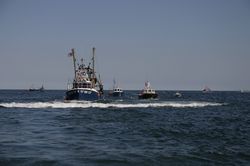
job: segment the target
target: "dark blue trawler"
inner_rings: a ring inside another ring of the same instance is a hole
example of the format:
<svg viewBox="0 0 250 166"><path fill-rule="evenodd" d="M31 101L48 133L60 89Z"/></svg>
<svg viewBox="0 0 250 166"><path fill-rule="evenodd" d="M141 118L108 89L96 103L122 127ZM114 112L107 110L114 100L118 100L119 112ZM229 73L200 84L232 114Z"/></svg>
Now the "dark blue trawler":
<svg viewBox="0 0 250 166"><path fill-rule="evenodd" d="M100 75L98 79L96 76L95 69L95 48L93 48L93 52L92 63L91 63L87 66L83 63L83 59L81 59L81 64L76 67L76 57L74 49L73 48L69 54L69 56L73 58L74 72L74 79L72 84L68 84L68 91L67 89L65 100L74 100L93 101L101 99L102 99L103 93L103 86L102 82L101 84Z"/></svg>

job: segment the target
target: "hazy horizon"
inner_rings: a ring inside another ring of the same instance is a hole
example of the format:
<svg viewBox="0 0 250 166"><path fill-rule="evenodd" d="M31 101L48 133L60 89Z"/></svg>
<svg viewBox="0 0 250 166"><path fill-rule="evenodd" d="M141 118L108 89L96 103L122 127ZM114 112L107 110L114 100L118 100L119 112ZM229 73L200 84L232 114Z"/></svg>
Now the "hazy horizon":
<svg viewBox="0 0 250 166"><path fill-rule="evenodd" d="M182 0L141 0L135 1L129 0L125 1L109 0L105 1L95 0L71 0L45 0L41 1L35 0L26 0L22 1L14 0L1 0L0 5L0 78L0 89L28 89L32 86L39 87L43 84L46 89L66 90L68 81L73 79L73 71L72 60L67 56L71 48L75 48L78 59L82 58L89 63L92 47L96 47L97 69L101 75L105 90L112 89L114 77L124 90L141 90L144 86L144 82L149 80L153 88L157 90L200 90L207 86L214 90L250 90L250 78L248 73L250 69L250 2L246 0L214 0L208 1L192 0L188 1Z"/></svg>

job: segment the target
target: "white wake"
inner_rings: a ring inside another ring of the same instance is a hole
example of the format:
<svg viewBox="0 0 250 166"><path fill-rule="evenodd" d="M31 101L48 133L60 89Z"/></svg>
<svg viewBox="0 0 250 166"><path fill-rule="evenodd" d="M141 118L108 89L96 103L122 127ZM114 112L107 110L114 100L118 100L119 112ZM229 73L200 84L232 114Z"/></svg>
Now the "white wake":
<svg viewBox="0 0 250 166"><path fill-rule="evenodd" d="M193 108L197 108L211 106L219 106L224 105L220 103L204 102L195 101L185 102L167 102L147 103L137 103L133 104L119 103L106 103L86 102L65 102L55 101L53 102L36 102L24 103L26 102L20 103L16 102L4 103L0 103L0 106L7 108L146 108L151 107L155 108L160 107L165 107L184 108L188 107Z"/></svg>

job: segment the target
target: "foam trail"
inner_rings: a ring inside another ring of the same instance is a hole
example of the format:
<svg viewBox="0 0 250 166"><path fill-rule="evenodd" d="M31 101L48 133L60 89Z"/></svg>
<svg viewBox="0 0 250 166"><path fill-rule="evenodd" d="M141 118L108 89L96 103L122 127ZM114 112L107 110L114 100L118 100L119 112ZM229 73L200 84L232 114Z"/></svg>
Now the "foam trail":
<svg viewBox="0 0 250 166"><path fill-rule="evenodd" d="M56 101L54 102L41 102L21 103L12 102L8 103L0 103L0 106L7 108L146 108L151 107L155 108L160 107L165 107L184 108L189 107L194 108L198 107L197 108L209 106L219 106L224 105L220 103L202 102L195 101L185 102L168 102L148 103L138 103L134 104L116 103L102 103L82 102L60 102Z"/></svg>

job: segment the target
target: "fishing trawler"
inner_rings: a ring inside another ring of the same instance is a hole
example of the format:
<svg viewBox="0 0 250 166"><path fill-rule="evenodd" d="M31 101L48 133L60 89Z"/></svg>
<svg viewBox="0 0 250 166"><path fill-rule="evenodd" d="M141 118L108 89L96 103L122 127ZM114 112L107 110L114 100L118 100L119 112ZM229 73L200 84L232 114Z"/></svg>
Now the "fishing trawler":
<svg viewBox="0 0 250 166"><path fill-rule="evenodd" d="M44 86L43 85L39 88L34 88L33 85L30 89L29 87L29 91L38 91L43 92L44 90Z"/></svg>
<svg viewBox="0 0 250 166"><path fill-rule="evenodd" d="M212 91L209 87L205 86L204 90L203 88L202 91L204 93L208 93Z"/></svg>
<svg viewBox="0 0 250 166"><path fill-rule="evenodd" d="M89 66L87 66L83 63L83 59L81 59L81 64L76 65L76 55L74 50L73 48L69 54L69 56L73 58L74 72L74 79L72 84L68 84L68 89L66 93L65 100L74 100L93 101L98 100L102 98L103 94L103 85L100 79L100 74L98 79L96 76L95 65L95 48L93 48L92 62L87 65Z"/></svg>
<svg viewBox="0 0 250 166"><path fill-rule="evenodd" d="M142 91L138 96L139 99L149 99L153 98L153 99L158 97L158 94L154 91L156 90L154 90L150 87L150 83L148 80L146 83L145 81L145 86L143 90Z"/></svg>
<svg viewBox="0 0 250 166"><path fill-rule="evenodd" d="M124 93L122 89L118 87L114 88L112 93L110 94L114 97L120 97L124 95Z"/></svg>
<svg viewBox="0 0 250 166"><path fill-rule="evenodd" d="M124 95L124 91L117 85L115 79L113 81L113 89L109 94L110 96L117 97L122 97Z"/></svg>

